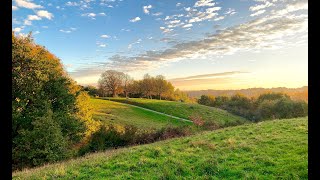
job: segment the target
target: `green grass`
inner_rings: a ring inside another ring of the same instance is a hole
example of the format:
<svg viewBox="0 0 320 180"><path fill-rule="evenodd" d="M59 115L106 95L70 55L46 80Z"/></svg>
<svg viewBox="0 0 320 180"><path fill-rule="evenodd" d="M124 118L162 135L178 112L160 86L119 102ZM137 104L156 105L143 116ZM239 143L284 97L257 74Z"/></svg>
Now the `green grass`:
<svg viewBox="0 0 320 180"><path fill-rule="evenodd" d="M209 132L203 132L193 136L168 140L151 144L91 154L81 158L28 170L13 173L13 179L254 179L308 179L308 117L292 119L267 121L255 124L247 124L234 127L230 127Z"/></svg>
<svg viewBox="0 0 320 180"><path fill-rule="evenodd" d="M230 113L224 110L218 108L210 107L198 104L193 103L187 103L170 101L162 100L156 100L136 98L124 99L126 98L106 98L114 101L131 104L146 108L171 115L187 119L190 119L190 115L197 115L201 116L204 121L213 122L217 123L221 127L242 124L247 122L247 120L239 116Z"/></svg>
<svg viewBox="0 0 320 180"><path fill-rule="evenodd" d="M175 126L187 125L191 125L193 123L178 120L170 117L155 113L138 108L126 105L121 103L106 100L98 99L91 98L91 102L94 108L93 119L100 121L106 124L129 125L133 125L141 129L158 129L168 125Z"/></svg>

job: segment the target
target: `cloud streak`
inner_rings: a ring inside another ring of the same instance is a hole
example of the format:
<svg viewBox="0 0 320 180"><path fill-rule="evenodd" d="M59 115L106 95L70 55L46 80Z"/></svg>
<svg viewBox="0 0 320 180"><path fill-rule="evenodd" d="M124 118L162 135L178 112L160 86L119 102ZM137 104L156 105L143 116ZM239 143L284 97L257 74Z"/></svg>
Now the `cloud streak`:
<svg viewBox="0 0 320 180"><path fill-rule="evenodd" d="M216 73L208 74L204 74L192 76L184 77L180 78L168 79L172 82L179 81L183 81L195 79L204 79L217 77L224 76L228 76L238 74L247 73L249 72L236 71L233 71L229 72Z"/></svg>

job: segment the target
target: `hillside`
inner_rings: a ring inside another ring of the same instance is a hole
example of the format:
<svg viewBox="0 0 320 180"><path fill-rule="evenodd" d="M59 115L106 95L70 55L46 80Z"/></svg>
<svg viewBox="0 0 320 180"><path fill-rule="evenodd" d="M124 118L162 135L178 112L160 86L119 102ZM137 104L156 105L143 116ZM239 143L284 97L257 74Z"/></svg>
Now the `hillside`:
<svg viewBox="0 0 320 180"><path fill-rule="evenodd" d="M125 104L106 100L91 98L91 102L95 110L93 115L93 119L100 121L106 124L130 125L134 125L140 129L148 129L152 128L155 129L159 129L163 127L168 125L175 126L179 126L187 124L192 124L192 123L181 121L162 115L151 112L138 108L129 106Z"/></svg>
<svg viewBox="0 0 320 180"><path fill-rule="evenodd" d="M72 160L66 162L49 165L34 169L13 173L13 179L72 179L76 178L89 179L124 179L128 178L137 179L143 177L147 179L174 179L184 177L190 179L200 178L201 179L228 179L308 179L308 117L302 118L281 120L267 121L255 124L248 124L235 127L231 127L210 132L204 132L197 135L184 138L168 140L151 144L92 154L85 157Z"/></svg>
<svg viewBox="0 0 320 180"><path fill-rule="evenodd" d="M226 126L242 124L248 122L247 120L239 116L231 114L224 110L212 107L204 106L205 105L187 103L170 101L135 98L126 99L124 98L106 98L113 101L131 104L164 113L175 116L187 119L190 119L190 116L201 116L204 121L209 122L214 122L221 127L225 127Z"/></svg>
<svg viewBox="0 0 320 180"><path fill-rule="evenodd" d="M214 90L210 89L206 90L184 91L189 95L187 96L198 98L202 95L207 95L220 96L224 95L225 96L230 96L234 95L238 93L242 94L248 97L257 97L262 94L265 93L270 92L281 93L285 93L289 95L292 99L297 100L303 100L307 102L308 100L308 86L304 86L300 88L287 88L283 87L273 88L252 88L236 90Z"/></svg>

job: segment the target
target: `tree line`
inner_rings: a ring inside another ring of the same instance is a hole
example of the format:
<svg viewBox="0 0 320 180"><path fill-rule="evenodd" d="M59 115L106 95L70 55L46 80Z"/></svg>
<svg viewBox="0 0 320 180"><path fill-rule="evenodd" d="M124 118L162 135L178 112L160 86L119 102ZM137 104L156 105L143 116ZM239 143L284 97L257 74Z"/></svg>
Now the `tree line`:
<svg viewBox="0 0 320 180"><path fill-rule="evenodd" d="M268 119L281 119L288 118L303 117L308 115L308 105L305 101L299 100L292 100L287 94L281 93L268 93L262 94L256 98L253 97L249 98L241 94L236 94L230 97L226 96L222 96L202 95L198 101L199 104L220 108L226 110L231 113L241 116L253 121L258 121Z"/></svg>
<svg viewBox="0 0 320 180"><path fill-rule="evenodd" d="M100 78L98 82L98 90L91 86L83 88L88 90L89 94L103 96L101 97L110 96L117 97L115 96L132 97L144 97L150 99L163 99L177 101L190 101L189 97L183 92L173 86L171 82L167 81L163 75L158 75L154 77L150 76L149 74L145 74L142 80L135 80L127 74L118 71L112 70L108 70L102 73Z"/></svg>

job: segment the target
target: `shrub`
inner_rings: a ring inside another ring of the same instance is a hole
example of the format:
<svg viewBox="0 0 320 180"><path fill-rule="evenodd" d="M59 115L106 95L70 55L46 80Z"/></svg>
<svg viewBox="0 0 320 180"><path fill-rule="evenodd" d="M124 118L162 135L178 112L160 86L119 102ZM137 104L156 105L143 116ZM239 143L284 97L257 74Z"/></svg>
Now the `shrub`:
<svg viewBox="0 0 320 180"><path fill-rule="evenodd" d="M32 123L32 129L24 129L20 130L18 138L13 140L14 147L12 156L13 162L13 169L20 169L24 167L31 167L41 165L47 162L52 162L57 161L63 159L68 156L67 148L67 144L62 134L60 126L52 119L53 115L52 111L48 111L46 115L42 117L37 117Z"/></svg>
<svg viewBox="0 0 320 180"><path fill-rule="evenodd" d="M202 126L204 123L204 121L200 115L196 114L193 114L189 116L189 119L197 126Z"/></svg>

